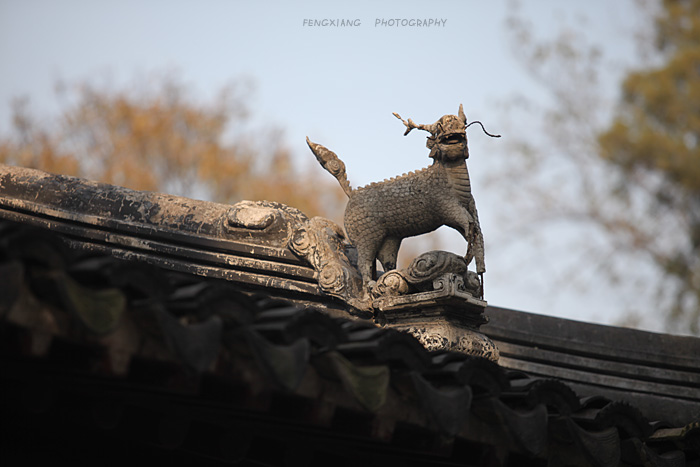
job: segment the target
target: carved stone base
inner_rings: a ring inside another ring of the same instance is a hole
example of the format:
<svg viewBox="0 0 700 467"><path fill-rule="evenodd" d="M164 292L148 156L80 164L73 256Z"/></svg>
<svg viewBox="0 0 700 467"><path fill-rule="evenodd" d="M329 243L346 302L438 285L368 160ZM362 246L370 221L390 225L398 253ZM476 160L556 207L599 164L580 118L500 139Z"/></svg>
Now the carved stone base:
<svg viewBox="0 0 700 467"><path fill-rule="evenodd" d="M390 271L381 276L372 291L375 320L380 324L413 334L428 350L444 350L457 351L495 361L499 359L499 352L493 342L479 331L480 326L488 321L484 314L487 302L478 297L482 289L480 280L476 274L467 270L467 265L464 259L452 253L441 251L434 251L419 255L407 269Z"/></svg>
<svg viewBox="0 0 700 467"><path fill-rule="evenodd" d="M459 291L454 285L459 282L459 277L449 274L441 279L441 283L450 284L433 291L395 297L385 297L374 301L378 310L376 319L385 326L410 333L415 337L429 350L443 350L456 351L498 362L499 352L493 341L479 331L479 326L486 323L487 319L483 313L487 302L475 298L468 293Z"/></svg>

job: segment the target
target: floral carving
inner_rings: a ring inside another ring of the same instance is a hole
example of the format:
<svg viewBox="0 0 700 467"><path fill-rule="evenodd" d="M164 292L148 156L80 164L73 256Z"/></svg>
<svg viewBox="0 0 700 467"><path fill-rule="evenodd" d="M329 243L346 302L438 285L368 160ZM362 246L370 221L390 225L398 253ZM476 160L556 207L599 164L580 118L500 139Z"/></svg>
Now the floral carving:
<svg viewBox="0 0 700 467"><path fill-rule="evenodd" d="M413 260L406 271L406 280L417 287L421 287L425 284L429 284L442 275L449 272L458 275L463 275L467 270L467 265L465 259L453 253L441 251L431 251L421 255Z"/></svg>
<svg viewBox="0 0 700 467"><path fill-rule="evenodd" d="M456 254L444 251L431 251L416 257L406 269L389 271L381 276L372 290L372 295L376 298L384 296L393 296L438 290L447 290L448 285L456 291L467 293L477 298L480 290L480 284L477 274L467 270L466 260Z"/></svg>
<svg viewBox="0 0 700 467"><path fill-rule="evenodd" d="M409 293L410 287L405 277L401 272L394 270L395 271L390 271L382 275L377 282L374 292L374 296L381 296L385 295L389 296L402 295Z"/></svg>
<svg viewBox="0 0 700 467"><path fill-rule="evenodd" d="M299 226L290 238L289 247L291 251L308 261L316 270L320 289L326 294L340 298L355 309L367 312L371 309L371 303L362 287L361 280L357 271L350 263L345 253L346 244L343 232L335 223L320 217L314 217Z"/></svg>
<svg viewBox="0 0 700 467"><path fill-rule="evenodd" d="M487 359L493 361L498 361L499 357L499 351L493 342L488 338L480 333L466 329L458 329L440 322L436 322L418 326L411 326L406 328L396 327L410 334L416 338L426 349L433 351L458 351L470 355Z"/></svg>

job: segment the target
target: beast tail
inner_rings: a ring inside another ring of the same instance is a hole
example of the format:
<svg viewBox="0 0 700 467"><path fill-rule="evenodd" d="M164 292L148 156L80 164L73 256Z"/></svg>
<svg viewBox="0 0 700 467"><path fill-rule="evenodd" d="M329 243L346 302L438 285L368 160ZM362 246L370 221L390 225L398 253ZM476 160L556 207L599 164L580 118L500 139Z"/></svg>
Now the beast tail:
<svg viewBox="0 0 700 467"><path fill-rule="evenodd" d="M322 167L330 173L337 179L345 193L349 197L353 191L347 178L345 164L340 160L336 154L322 145L311 142L308 137L306 139L307 143Z"/></svg>

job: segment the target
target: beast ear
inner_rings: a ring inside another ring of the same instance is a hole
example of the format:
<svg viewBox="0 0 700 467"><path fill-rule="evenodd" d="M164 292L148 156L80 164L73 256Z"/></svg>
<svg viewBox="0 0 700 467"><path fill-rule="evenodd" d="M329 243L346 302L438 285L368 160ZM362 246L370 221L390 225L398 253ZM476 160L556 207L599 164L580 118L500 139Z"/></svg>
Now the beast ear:
<svg viewBox="0 0 700 467"><path fill-rule="evenodd" d="M458 114L459 117L463 122L466 126L467 121L466 116L464 113L462 104L460 104Z"/></svg>

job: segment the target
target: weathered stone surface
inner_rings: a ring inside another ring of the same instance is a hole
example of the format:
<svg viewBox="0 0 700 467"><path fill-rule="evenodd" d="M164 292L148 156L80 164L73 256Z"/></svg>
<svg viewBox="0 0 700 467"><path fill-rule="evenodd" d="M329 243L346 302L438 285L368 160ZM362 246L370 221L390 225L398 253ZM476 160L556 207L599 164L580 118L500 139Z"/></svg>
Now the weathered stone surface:
<svg viewBox="0 0 700 467"><path fill-rule="evenodd" d="M405 331L417 338L422 345L431 351L442 350L458 351L470 355L485 358L492 361L499 361L499 352L493 341L481 333L468 329L464 329L452 322L431 320L430 323L418 323L411 326L404 324L391 327L400 330Z"/></svg>
<svg viewBox="0 0 700 467"><path fill-rule="evenodd" d="M289 248L301 257L307 260L315 269L321 290L328 294L339 298L355 309L368 313L372 307L367 293L363 290L361 279L357 271L350 263L345 253L347 245L344 241L343 231L334 223L324 218L314 217L296 229L289 243Z"/></svg>
<svg viewBox="0 0 700 467"><path fill-rule="evenodd" d="M384 296L394 296L436 290L435 281L447 274L452 274L461 278L458 286L458 290L469 294L473 297L479 297L481 286L477 274L467 270L466 260L456 254L444 251L430 251L419 256L412 261L408 268L400 270L389 271L381 276L372 290L372 294L377 298Z"/></svg>
<svg viewBox="0 0 700 467"><path fill-rule="evenodd" d="M129 260L149 262L169 269L236 282L254 289L263 288L272 294L296 300L309 300L319 305L326 305L313 268L286 247L295 228L309 219L297 210L275 203L252 205L248 202L233 206L157 193L142 192L67 176L55 175L32 169L0 165L0 217L45 228L67 236L74 247L111 254Z"/></svg>
<svg viewBox="0 0 700 467"><path fill-rule="evenodd" d="M222 232L224 236L244 240L252 240L256 243L261 243L281 248L286 248L295 231L309 220L300 210L276 202L262 201L250 201L246 200L235 204L228 211L222 219Z"/></svg>

